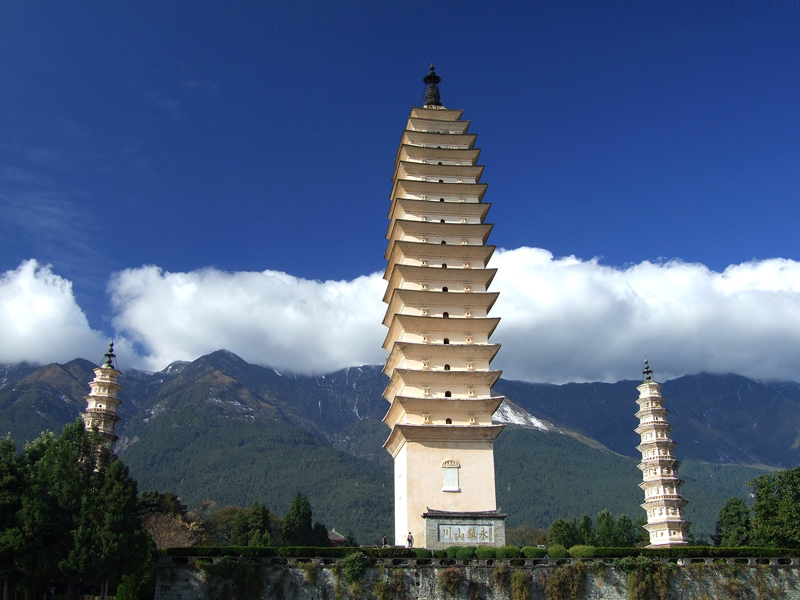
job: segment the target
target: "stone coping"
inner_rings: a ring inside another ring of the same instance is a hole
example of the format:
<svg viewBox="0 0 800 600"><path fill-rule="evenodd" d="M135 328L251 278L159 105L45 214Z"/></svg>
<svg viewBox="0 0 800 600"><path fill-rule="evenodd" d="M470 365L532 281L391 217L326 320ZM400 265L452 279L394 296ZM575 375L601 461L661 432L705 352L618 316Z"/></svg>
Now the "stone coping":
<svg viewBox="0 0 800 600"><path fill-rule="evenodd" d="M488 567L502 565L513 567L556 567L581 563L614 565L615 558L546 558L484 559L426 558L367 558L367 567L387 566L413 568L428 567L447 567L451 566ZM668 558L652 559L665 564L671 563L681 566L700 564L712 566L725 564L730 565L753 566L761 565L770 566L800 568L800 557L695 557L693 558ZM342 558L260 557L229 557L235 560L250 560L256 558L272 565L293 568L303 564L312 564L323 567L341 562ZM217 560L223 557L179 557L162 557L160 561L172 561L185 565L191 560Z"/></svg>

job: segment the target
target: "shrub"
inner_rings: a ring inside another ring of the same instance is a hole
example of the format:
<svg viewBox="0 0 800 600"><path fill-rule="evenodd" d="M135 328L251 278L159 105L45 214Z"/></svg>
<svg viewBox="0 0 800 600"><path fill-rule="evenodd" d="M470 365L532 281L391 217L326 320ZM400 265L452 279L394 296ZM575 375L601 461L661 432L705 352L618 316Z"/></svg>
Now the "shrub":
<svg viewBox="0 0 800 600"><path fill-rule="evenodd" d="M596 550L594 546L582 545L575 545L570 548L568 552L571 557L579 559L584 558L590 558L595 556L595 552Z"/></svg>
<svg viewBox="0 0 800 600"><path fill-rule="evenodd" d="M526 558L533 558L537 559L544 558L547 554L547 549L529 546L526 546L521 549L521 554Z"/></svg>
<svg viewBox="0 0 800 600"><path fill-rule="evenodd" d="M450 596L455 596L457 592L462 579L462 573L460 569L453 566L441 570L438 575L438 584L440 589Z"/></svg>
<svg viewBox="0 0 800 600"><path fill-rule="evenodd" d="M569 554L566 548L559 544L551 544L547 549L548 555L552 558L568 558Z"/></svg>
<svg viewBox="0 0 800 600"><path fill-rule="evenodd" d="M447 554L446 550L436 550L433 552L434 558L441 559L447 558Z"/></svg>
<svg viewBox="0 0 800 600"><path fill-rule="evenodd" d="M267 547L231 546L194 546L196 547L176 548L166 548L161 551L164 556L175 556L216 557L228 556L245 557L270 557L275 556L275 549Z"/></svg>
<svg viewBox="0 0 800 600"><path fill-rule="evenodd" d="M455 556L457 559L464 560L471 559L475 557L475 547L462 547L457 550Z"/></svg>
<svg viewBox="0 0 800 600"><path fill-rule="evenodd" d="M370 558L417 558L418 556L416 552L417 550L425 552L429 555L429 551L423 548L412 549L397 547L390 547L386 548L363 548L360 550ZM350 547L349 552L354 551Z"/></svg>
<svg viewBox="0 0 800 600"><path fill-rule="evenodd" d="M287 557L291 558L302 557L312 558L316 557L323 558L343 558L356 551L360 551L360 548L346 547L320 547L298 546L286 546L278 549L278 554L283 557Z"/></svg>
<svg viewBox="0 0 800 600"><path fill-rule="evenodd" d="M413 551L416 558L419 559L432 558L433 554L430 550L423 548L414 548Z"/></svg>
<svg viewBox="0 0 800 600"><path fill-rule="evenodd" d="M315 586L317 579L317 566L313 563L309 562L307 563L302 563L297 565L304 573L304 577L305 583L311 586Z"/></svg>
<svg viewBox="0 0 800 600"><path fill-rule="evenodd" d="M493 559L497 558L496 551L497 550L493 547L482 546L475 549L475 557L479 559Z"/></svg>
<svg viewBox="0 0 800 600"><path fill-rule="evenodd" d="M449 547L445 550L447 559L448 558L456 558L457 552L463 547L459 546L453 546Z"/></svg>
<svg viewBox="0 0 800 600"><path fill-rule="evenodd" d="M492 577L494 582L497 587L501 589L505 589L509 584L510 579L510 575L508 567L502 564L498 564L493 570Z"/></svg>
<svg viewBox="0 0 800 600"><path fill-rule="evenodd" d="M580 562L574 565L564 565L554 570L547 578L545 584L545 594L548 599L553 598L563 599L572 598L578 598L582 596L585 585L585 579L588 569L588 564ZM554 546L560 546L563 550L563 546L554 544Z"/></svg>
<svg viewBox="0 0 800 600"><path fill-rule="evenodd" d="M520 548L516 546L504 546L496 549L496 555L498 559L511 559L520 557Z"/></svg>
<svg viewBox="0 0 800 600"><path fill-rule="evenodd" d="M386 581L382 580L378 580L375 584L373 588L373 594L377 600L392 600L393 596L389 585Z"/></svg>
<svg viewBox="0 0 800 600"><path fill-rule="evenodd" d="M530 600L531 596L531 575L527 572L523 570L515 570L511 576L511 580L512 600Z"/></svg>
<svg viewBox="0 0 800 600"><path fill-rule="evenodd" d="M366 570L366 566L365 555L359 551L347 555L341 562L343 572L346 580L351 583L360 581L363 577Z"/></svg>

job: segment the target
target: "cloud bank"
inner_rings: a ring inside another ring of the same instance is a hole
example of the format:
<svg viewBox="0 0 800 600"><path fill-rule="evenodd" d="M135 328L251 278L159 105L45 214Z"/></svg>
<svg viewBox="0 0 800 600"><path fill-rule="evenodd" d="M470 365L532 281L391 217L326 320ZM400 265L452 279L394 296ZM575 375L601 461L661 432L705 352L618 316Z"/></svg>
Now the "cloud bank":
<svg viewBox="0 0 800 600"><path fill-rule="evenodd" d="M493 339L504 345L494 364L507 378L549 382L637 379L644 356L648 356L659 380L699 371L732 372L756 378L800 380L800 263L786 259L771 259L730 266L720 274L701 265L680 262L644 263L618 268L572 257L557 258L544 249L498 250L491 264L499 270L491 289L501 292L492 314L502 319ZM346 281L310 281L280 272L224 272L212 269L172 274L152 265L116 273L108 285L121 364L158 371L174 360L191 360L220 348L231 350L250 362L301 373L323 373L349 366L382 363L387 356L380 346L386 332L381 323L385 307L381 300L386 284L378 273ZM76 356L101 356L107 338L90 328L71 291L70 283L30 260L0 279L0 304L6 317L0 325L0 362L67 360Z"/></svg>
<svg viewBox="0 0 800 600"><path fill-rule="evenodd" d="M77 304L72 289L71 282L53 273L49 266L41 266L36 260L29 260L22 263L16 270L3 273L0 278L0 363L11 364L22 362L43 363L68 361L75 358L100 359L107 346L107 338L101 333L91 329L86 316Z"/></svg>
<svg viewBox="0 0 800 600"><path fill-rule="evenodd" d="M152 265L120 272L113 277L109 287L115 317L112 322L119 332L145 350L145 367L160 369L175 360L191 360L220 348L234 352L249 362L304 373L324 373L350 366L380 362L383 312L381 301L384 285L380 276L364 276L351 281L310 281L275 271L230 273L209 269L185 273L167 273Z"/></svg>

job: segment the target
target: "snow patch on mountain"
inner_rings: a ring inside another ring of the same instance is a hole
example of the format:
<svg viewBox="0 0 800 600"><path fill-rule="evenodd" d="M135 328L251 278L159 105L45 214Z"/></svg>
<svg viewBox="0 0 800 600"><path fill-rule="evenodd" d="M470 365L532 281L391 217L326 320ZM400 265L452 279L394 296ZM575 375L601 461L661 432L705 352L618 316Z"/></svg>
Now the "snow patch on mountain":
<svg viewBox="0 0 800 600"><path fill-rule="evenodd" d="M538 429L544 431L551 431L555 429L552 425L535 417L523 409L508 402L504 401L493 416L493 422L505 424L512 424L532 429Z"/></svg>

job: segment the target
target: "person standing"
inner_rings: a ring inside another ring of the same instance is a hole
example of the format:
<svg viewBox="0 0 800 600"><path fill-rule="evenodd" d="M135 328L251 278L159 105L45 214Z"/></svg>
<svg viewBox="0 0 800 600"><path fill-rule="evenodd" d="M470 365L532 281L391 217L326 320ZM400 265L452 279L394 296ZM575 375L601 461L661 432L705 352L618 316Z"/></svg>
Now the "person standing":
<svg viewBox="0 0 800 600"><path fill-rule="evenodd" d="M408 533L407 542L407 547L409 548L413 548L414 538L411 532Z"/></svg>

